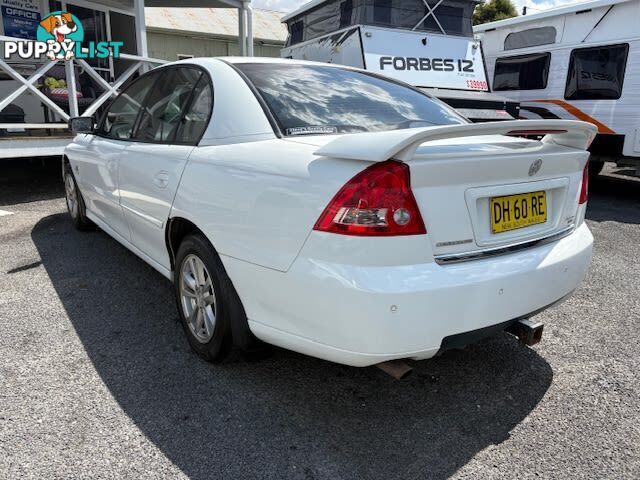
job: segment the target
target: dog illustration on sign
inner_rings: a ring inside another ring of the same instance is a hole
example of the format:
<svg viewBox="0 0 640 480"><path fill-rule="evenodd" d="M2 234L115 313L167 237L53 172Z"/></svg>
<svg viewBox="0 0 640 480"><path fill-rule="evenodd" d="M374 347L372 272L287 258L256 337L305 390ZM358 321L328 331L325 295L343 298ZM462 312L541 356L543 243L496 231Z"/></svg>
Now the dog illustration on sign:
<svg viewBox="0 0 640 480"><path fill-rule="evenodd" d="M54 37L54 40L47 40L47 43L60 43L63 47L65 43L69 45L73 42L65 37L78 30L78 26L69 12L61 12L58 14L54 14L50 15L41 21L40 24L46 31ZM74 57L73 49L65 49L64 58L65 60L69 60ZM46 56L51 60L56 60L56 55L53 50L50 49Z"/></svg>

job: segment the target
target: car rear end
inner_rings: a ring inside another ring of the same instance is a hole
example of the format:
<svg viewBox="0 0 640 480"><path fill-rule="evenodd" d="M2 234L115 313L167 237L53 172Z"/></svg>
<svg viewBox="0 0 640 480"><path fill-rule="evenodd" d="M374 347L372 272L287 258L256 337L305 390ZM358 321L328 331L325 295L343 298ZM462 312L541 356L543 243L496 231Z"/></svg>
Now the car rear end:
<svg viewBox="0 0 640 480"><path fill-rule="evenodd" d="M335 135L289 135L284 141L316 146L314 164L334 168L342 162L358 174L341 183L334 196L319 206L312 228L293 264L283 275L258 270L248 275L264 301L248 316L252 331L261 339L293 350L345 364L363 366L394 359L425 359L450 346L474 340L543 310L569 295L581 283L590 262L593 239L584 221L588 187L587 148L596 132L591 125L580 122L512 122L474 124L456 123L438 126ZM537 141L522 137L535 134L543 138Z"/></svg>

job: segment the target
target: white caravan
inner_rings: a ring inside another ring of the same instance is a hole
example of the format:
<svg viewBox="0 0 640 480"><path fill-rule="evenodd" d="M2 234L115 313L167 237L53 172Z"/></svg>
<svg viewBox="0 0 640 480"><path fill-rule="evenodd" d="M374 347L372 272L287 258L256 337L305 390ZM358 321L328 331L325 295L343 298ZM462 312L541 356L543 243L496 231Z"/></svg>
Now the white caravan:
<svg viewBox="0 0 640 480"><path fill-rule="evenodd" d="M289 35L281 57L341 64L368 70L421 88L452 106L473 121L511 120L518 117L518 103L490 93L481 46L473 37L471 17L478 0L313 0L281 19L287 24Z"/></svg>
<svg viewBox="0 0 640 480"><path fill-rule="evenodd" d="M640 18L640 0L597 0L550 10L537 14L489 23L475 27L476 37L481 39L487 62L487 70L494 90L521 102L521 117L529 119L577 119L587 121L597 126L599 134L591 147L592 173L597 174L601 169L604 161L613 161L621 165L633 166L640 174L640 31L638 25Z"/></svg>

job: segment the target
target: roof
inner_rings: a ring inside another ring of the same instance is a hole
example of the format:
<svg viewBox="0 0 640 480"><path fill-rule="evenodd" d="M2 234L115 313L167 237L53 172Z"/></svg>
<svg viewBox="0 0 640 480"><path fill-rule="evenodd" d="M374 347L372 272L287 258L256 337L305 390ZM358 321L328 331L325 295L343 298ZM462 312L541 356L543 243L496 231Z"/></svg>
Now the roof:
<svg viewBox="0 0 640 480"><path fill-rule="evenodd" d="M157 7L145 7L145 17L147 29L151 31L156 30L197 34L204 36L238 37L238 10L226 8L179 8ZM257 9L253 8L253 35L255 39L285 42L287 35L287 29L280 21L281 12Z"/></svg>
<svg viewBox="0 0 640 480"><path fill-rule="evenodd" d="M283 17L281 19L282 22L286 22L291 19L325 3L333 0L311 0ZM469 0L470 2L475 3L481 3L485 0ZM422 0L416 0L416 2L422 4Z"/></svg>
<svg viewBox="0 0 640 480"><path fill-rule="evenodd" d="M595 0L577 3L574 3L570 5L549 9L539 13L529 14L508 19L478 25L474 27L474 32L476 33L519 24L538 21L542 19L559 16L576 12L629 2L635 0Z"/></svg>
<svg viewBox="0 0 640 480"><path fill-rule="evenodd" d="M180 60L163 64L155 68L159 69L166 68L176 64L196 64L205 67L213 62L221 62L225 64L271 64L295 66L316 66L348 70L363 71L362 69L342 64L313 61L275 57L259 57L225 56L219 57L199 57Z"/></svg>
<svg viewBox="0 0 640 480"><path fill-rule="evenodd" d="M283 58L275 57L253 57L232 56L228 57L214 57L212 58L220 59L228 63L240 64L245 63L277 64L292 65L303 65L320 66L334 68L338 68L354 70L362 70L360 69L340 64L330 63L325 62Z"/></svg>

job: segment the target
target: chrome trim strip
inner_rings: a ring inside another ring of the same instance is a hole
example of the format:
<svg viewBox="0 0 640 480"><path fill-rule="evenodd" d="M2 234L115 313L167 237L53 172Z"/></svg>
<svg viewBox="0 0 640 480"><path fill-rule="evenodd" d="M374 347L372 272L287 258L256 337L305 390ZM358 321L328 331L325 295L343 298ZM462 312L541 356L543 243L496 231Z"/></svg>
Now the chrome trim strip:
<svg viewBox="0 0 640 480"><path fill-rule="evenodd" d="M506 246L453 254L439 255L434 257L437 264L446 265L450 264L482 259L512 253L516 251L522 250L536 246L547 244L565 237L572 233L575 229L575 225L570 225L557 233L537 239L514 244Z"/></svg>

